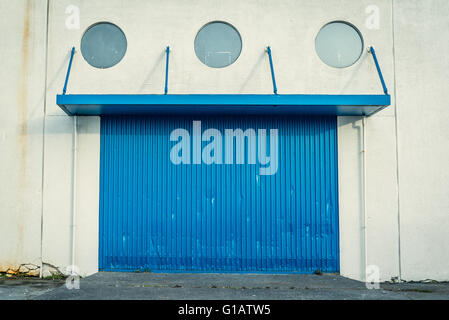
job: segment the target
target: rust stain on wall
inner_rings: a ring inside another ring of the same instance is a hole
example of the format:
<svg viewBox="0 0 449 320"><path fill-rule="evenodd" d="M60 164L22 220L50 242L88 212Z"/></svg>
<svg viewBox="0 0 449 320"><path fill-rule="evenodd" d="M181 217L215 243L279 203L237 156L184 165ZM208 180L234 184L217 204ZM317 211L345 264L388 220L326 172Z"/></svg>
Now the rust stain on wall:
<svg viewBox="0 0 449 320"><path fill-rule="evenodd" d="M29 62L29 52L30 30L30 20L31 0L27 0L26 4L24 22L23 28L22 49L21 65L21 69L19 81L18 100L19 123L20 129L20 135L21 159L23 165L21 169L25 169L25 164L27 149L26 150L27 127L27 82Z"/></svg>
<svg viewBox="0 0 449 320"><path fill-rule="evenodd" d="M17 105L19 133L18 136L19 156L20 160L19 165L19 181L18 198L21 199L18 210L19 210L17 217L18 221L18 231L17 256L20 257L22 249L24 232L22 214L24 210L24 205L26 200L25 191L27 172L27 168L26 164L27 160L27 104L29 67L30 35L30 23L32 7L32 0L26 0L25 10L23 24L22 51L19 80L17 95Z"/></svg>

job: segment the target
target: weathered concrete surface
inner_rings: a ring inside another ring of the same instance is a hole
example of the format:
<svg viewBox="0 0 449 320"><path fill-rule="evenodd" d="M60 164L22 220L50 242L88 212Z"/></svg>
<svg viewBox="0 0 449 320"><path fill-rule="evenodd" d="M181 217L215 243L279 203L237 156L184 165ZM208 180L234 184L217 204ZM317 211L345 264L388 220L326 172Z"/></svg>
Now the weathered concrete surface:
<svg viewBox="0 0 449 320"><path fill-rule="evenodd" d="M400 203L399 219L400 223L400 251L401 275L403 280L420 280L428 278L441 281L449 279L449 237L447 231L449 227L449 171L447 167L449 160L449 154L447 146L449 138L449 110L448 106L449 61L448 56L449 42L437 40L449 37L449 2L445 0L419 1L400 0L394 2L396 75L397 93L398 166L399 174L398 187Z"/></svg>
<svg viewBox="0 0 449 320"><path fill-rule="evenodd" d="M379 290L368 290L364 283L353 280L337 275L303 275L229 274L172 274L100 272L91 276L81 279L79 290L69 290L64 286L31 298L48 300L57 299L71 299L75 300L90 299L170 299L206 299L237 299L298 300L318 299L323 300L347 300L351 299L372 300L382 300L389 299L393 300L424 299L449 299L449 283L416 283L394 284L381 284Z"/></svg>
<svg viewBox="0 0 449 320"><path fill-rule="evenodd" d="M35 265L40 266L42 193L42 160L45 86L46 1L19 0L15 1L0 1L0 29L9 31L3 34L0 49L0 56L2 68L0 75L0 113L0 243L0 272L16 272L22 265Z"/></svg>
<svg viewBox="0 0 449 320"><path fill-rule="evenodd" d="M16 300L31 299L39 295L41 295L54 289L59 287L64 284L64 280L45 280L37 278L9 278L1 274L0 279L0 300Z"/></svg>

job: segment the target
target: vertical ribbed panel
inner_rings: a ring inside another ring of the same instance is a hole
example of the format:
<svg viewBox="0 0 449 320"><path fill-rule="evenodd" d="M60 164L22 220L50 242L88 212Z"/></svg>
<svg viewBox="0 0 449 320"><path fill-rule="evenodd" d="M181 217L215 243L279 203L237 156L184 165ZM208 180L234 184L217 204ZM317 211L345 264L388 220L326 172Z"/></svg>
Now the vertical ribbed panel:
<svg viewBox="0 0 449 320"><path fill-rule="evenodd" d="M143 117L102 117L101 132L100 240L99 264L101 270L197 271L214 272L312 272L318 269L327 272L339 271L337 157L336 117L220 117ZM184 128L192 134L192 120L202 120L202 132L209 128L217 128L223 136L223 163L225 156L225 129L268 129L279 129L279 166L275 175L259 175L260 164L247 164L248 160L245 155L245 164L173 164L170 160L170 149L176 142L170 141L170 133L177 128Z"/></svg>

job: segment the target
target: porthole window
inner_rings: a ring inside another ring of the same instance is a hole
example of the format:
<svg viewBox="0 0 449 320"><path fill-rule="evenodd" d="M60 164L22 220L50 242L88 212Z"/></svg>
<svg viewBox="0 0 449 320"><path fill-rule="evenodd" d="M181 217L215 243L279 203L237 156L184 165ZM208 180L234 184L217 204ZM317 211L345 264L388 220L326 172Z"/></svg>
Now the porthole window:
<svg viewBox="0 0 449 320"><path fill-rule="evenodd" d="M242 49L242 41L239 33L233 26L227 23L218 21L209 23L202 28L200 30L196 36L194 43L195 52L199 60L207 66L215 68L222 68L230 65L238 59Z"/></svg>
<svg viewBox="0 0 449 320"><path fill-rule="evenodd" d="M315 40L315 46L317 54L323 62L332 67L339 68L343 68L351 66L361 57L363 49L363 39L360 32L355 27L348 23L338 21L336 22L332 22L324 26L319 32Z"/></svg>
<svg viewBox="0 0 449 320"><path fill-rule="evenodd" d="M125 54L127 49L127 41L125 35L121 29L112 23L101 22L93 25L87 29L82 38L81 43L81 51L84 58L91 66L98 68L109 68L121 61Z"/></svg>

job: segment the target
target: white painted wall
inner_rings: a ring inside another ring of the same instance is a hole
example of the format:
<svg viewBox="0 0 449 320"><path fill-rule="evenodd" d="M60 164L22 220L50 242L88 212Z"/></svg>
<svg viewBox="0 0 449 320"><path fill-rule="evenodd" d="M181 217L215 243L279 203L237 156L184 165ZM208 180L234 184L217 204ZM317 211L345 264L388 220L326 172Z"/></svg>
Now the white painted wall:
<svg viewBox="0 0 449 320"><path fill-rule="evenodd" d="M14 271L22 264L33 264L40 267L41 247L42 171L43 123L45 96L45 54L46 32L46 1L28 1L22 0L12 1L0 0L0 26L2 33L0 52L1 69L0 76L0 194L0 272L9 270Z"/></svg>
<svg viewBox="0 0 449 320"><path fill-rule="evenodd" d="M449 48L449 2L442 0L413 1L401 0L394 3L396 72L398 125L400 218L401 242L401 266L403 279L408 280L430 279L449 280L449 168L449 60L448 56Z"/></svg>
<svg viewBox="0 0 449 320"><path fill-rule="evenodd" d="M79 117L77 144L73 141L74 119L65 115L55 102L57 93L61 93L72 45L77 48L67 93L163 93L165 66L164 48L170 44L169 93L272 93L272 87L267 54L263 51L267 45L271 45L279 93L383 93L370 53L365 53L355 65L345 69L334 69L321 62L314 50L314 38L322 25L335 20L345 20L359 27L367 46L375 46L386 81L392 95L392 106L365 120L365 149L362 148L363 134L362 120L357 117L339 117L339 175L341 275L364 280L366 265L379 265L381 281L401 276L408 281L429 278L448 280L447 237L444 232L449 222L448 200L444 197L449 188L445 164L449 155L443 144L449 133L444 126L449 115L445 104L449 95L443 86L448 79L444 57L448 45L445 41L437 42L434 36L447 34L447 14L449 3L443 0L413 1L368 0L294 0L272 1L205 0L183 1L110 0L106 1L64 0L49 1L48 49L47 70L45 66L46 2L29 0L34 23L31 34L36 38L28 48L30 64L22 63L20 56L27 1L0 1L0 9L13 12L1 23L15 30L7 39L11 49L0 48L1 57L6 56L10 75L1 77L3 103L0 108L8 118L1 127L0 149L14 156L1 159L0 174L5 181L11 181L12 187L1 188L0 265L40 260L40 217L43 216L42 260L64 271L66 266L75 263L84 275L96 272L98 265L99 143L99 117ZM203 25L214 20L222 20L233 24L242 36L243 48L240 58L232 65L223 69L206 68L195 56L192 40ZM79 51L82 34L90 25L101 20L116 23L126 34L128 46L124 59L114 67L104 70L96 69L87 64ZM37 126L36 133L21 135L18 127L24 120L20 86L24 81L22 70L26 65L35 66L26 76L30 98L26 99L28 128ZM379 6L380 28L374 31L366 27L366 7L373 4ZM80 30L68 30L65 25L69 4L80 8ZM25 135L28 145L26 159L21 162L21 142ZM363 150L366 156L366 180L363 179ZM76 178L73 169L74 149L76 149ZM45 111L45 141L42 136ZM22 233L19 228L24 222L27 227ZM425 44L435 50L424 51ZM15 50L18 54L10 55L7 50ZM24 174L22 168L27 166L31 169ZM44 95L45 70L47 87ZM437 90L440 94L427 98ZM21 233L29 241L22 241ZM74 221L73 200L76 208ZM23 244L23 250L14 249Z"/></svg>

